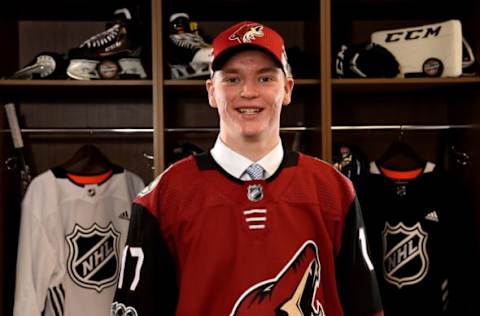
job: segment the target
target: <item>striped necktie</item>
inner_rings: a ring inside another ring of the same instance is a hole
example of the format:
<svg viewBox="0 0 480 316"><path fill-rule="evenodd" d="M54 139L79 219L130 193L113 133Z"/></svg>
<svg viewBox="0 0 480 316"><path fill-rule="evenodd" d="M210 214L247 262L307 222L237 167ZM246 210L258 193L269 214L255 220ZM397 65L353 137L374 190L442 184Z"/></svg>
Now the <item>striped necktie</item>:
<svg viewBox="0 0 480 316"><path fill-rule="evenodd" d="M264 179L265 175L264 176L265 171L263 167L256 163L253 164L252 164L246 169L245 173L246 173L250 176L252 180L255 180Z"/></svg>

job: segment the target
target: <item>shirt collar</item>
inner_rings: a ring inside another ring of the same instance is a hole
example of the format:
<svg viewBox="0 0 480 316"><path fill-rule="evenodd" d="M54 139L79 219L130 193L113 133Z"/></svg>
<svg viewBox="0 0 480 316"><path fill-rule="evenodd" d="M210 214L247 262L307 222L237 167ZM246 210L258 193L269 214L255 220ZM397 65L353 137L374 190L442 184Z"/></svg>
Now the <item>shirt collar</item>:
<svg viewBox="0 0 480 316"><path fill-rule="evenodd" d="M254 162L229 148L221 141L220 137L218 136L214 146L210 152L213 158L224 170L235 178L242 179L245 169ZM273 150L256 162L262 166L265 170L266 179L275 173L283 160L284 152L281 140L280 140Z"/></svg>

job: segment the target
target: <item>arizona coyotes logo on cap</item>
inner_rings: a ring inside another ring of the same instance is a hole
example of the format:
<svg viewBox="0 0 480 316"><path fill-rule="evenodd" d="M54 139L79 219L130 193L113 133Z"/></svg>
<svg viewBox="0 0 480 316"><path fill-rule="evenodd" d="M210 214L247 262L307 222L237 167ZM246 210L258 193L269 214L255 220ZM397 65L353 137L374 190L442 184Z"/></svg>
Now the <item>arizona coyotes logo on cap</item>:
<svg viewBox="0 0 480 316"><path fill-rule="evenodd" d="M229 36L229 40L235 41L235 40L239 42L240 43L249 43L256 39L258 37L262 37L264 36L263 29L263 25L256 23L248 23L243 25L232 34Z"/></svg>

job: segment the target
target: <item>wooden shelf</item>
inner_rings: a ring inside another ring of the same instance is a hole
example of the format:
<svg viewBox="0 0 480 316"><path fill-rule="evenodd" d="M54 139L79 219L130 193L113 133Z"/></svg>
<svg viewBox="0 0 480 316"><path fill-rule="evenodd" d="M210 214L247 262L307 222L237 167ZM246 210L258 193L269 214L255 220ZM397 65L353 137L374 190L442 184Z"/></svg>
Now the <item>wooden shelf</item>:
<svg viewBox="0 0 480 316"><path fill-rule="evenodd" d="M109 86L145 86L152 87L152 80L40 80L6 80L0 80L0 87L46 87L50 86L59 87L95 87L102 86L100 87Z"/></svg>
<svg viewBox="0 0 480 316"><path fill-rule="evenodd" d="M445 78L376 78L332 79L332 88L334 93L344 93L348 92L357 93L369 93L377 91L384 92L407 91L445 87L461 85L480 84L480 77L473 77Z"/></svg>
<svg viewBox="0 0 480 316"><path fill-rule="evenodd" d="M43 97L43 96L52 98L52 94L58 97L93 98L104 98L105 96L114 97L121 96L127 98L135 97L146 98L151 98L153 87L152 80L93 80L89 81L71 80L0 80L0 94L8 99L14 100L20 97L25 99L25 95L29 98Z"/></svg>

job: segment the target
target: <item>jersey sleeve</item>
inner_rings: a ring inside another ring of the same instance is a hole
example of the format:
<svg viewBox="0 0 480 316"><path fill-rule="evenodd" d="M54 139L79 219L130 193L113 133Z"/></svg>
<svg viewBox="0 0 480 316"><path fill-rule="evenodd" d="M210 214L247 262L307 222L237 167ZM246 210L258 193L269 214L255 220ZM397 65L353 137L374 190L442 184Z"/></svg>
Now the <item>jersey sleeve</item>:
<svg viewBox="0 0 480 316"><path fill-rule="evenodd" d="M447 309L450 315L474 315L478 313L477 301L478 295L478 291L472 291L480 281L480 274L478 271L479 259L475 257L475 218L472 198L469 194L465 184L449 173L449 177L443 181L444 185L442 194L449 197L447 202L446 211L442 214L444 217L441 222L448 236L445 240L443 251L448 254L447 259L445 264L448 268L449 279L448 284L449 292Z"/></svg>
<svg viewBox="0 0 480 316"><path fill-rule="evenodd" d="M175 311L177 293L175 271L172 258L162 237L158 220L145 206L134 202L132 208L132 213L126 245L122 254L122 266L118 284L111 310L111 316L130 315L146 316L153 315L160 315L165 316L174 315Z"/></svg>
<svg viewBox="0 0 480 316"><path fill-rule="evenodd" d="M44 307L50 282L57 268L57 263L55 258L58 258L52 238L48 233L52 231L45 226L47 222L43 221L39 216L48 206L48 202L46 197L42 192L42 184L37 181L31 184L22 203L22 211L19 238L17 257L15 298L13 316L20 316L28 315L35 316L41 316Z"/></svg>
<svg viewBox="0 0 480 316"><path fill-rule="evenodd" d="M341 249L336 261L337 275L337 284L344 311L346 316L379 316L383 315L382 305L376 277L373 264L370 259L367 239L361 211L357 198L355 198L352 203L346 217Z"/></svg>
<svg viewBox="0 0 480 316"><path fill-rule="evenodd" d="M128 191L134 195L132 197L131 195L132 201L135 197L135 196L145 188L145 184L141 177L136 174L132 172L128 172L129 176L127 179L129 180L128 186L130 190Z"/></svg>

